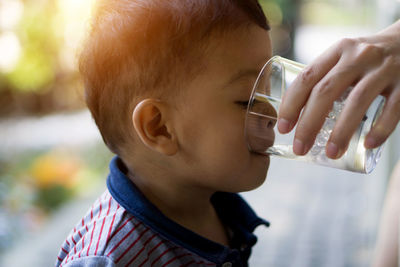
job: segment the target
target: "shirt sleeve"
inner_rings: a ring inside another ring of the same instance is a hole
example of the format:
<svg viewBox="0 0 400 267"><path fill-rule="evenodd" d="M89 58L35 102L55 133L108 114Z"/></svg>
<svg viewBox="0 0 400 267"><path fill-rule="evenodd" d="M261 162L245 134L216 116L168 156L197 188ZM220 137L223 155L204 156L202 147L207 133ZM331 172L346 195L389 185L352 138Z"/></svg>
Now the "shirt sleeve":
<svg viewBox="0 0 400 267"><path fill-rule="evenodd" d="M63 264L64 267L99 267L97 266L104 267L114 267L118 266L109 258L104 256L90 256L88 257L79 258L68 262L67 264Z"/></svg>

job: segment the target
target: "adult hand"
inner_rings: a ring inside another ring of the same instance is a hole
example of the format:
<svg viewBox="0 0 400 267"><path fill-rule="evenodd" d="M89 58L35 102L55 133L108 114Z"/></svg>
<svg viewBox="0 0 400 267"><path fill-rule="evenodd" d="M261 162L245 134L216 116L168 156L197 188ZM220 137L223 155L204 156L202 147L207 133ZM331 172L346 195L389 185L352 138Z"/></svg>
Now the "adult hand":
<svg viewBox="0 0 400 267"><path fill-rule="evenodd" d="M394 130L400 119L400 21L397 22L379 33L366 37L344 39L334 45L310 64L296 79L283 98L279 113L278 128L281 133L288 133L297 125L293 149L295 154L304 155L310 150L321 127L335 100L350 86L354 87L339 118L329 139L326 149L327 156L334 159L341 157L346 150L351 137L360 123L366 111L372 102L379 94L386 97L386 102L381 116L367 136L364 144L365 148L374 148L382 144ZM299 119L301 110L304 111Z"/></svg>

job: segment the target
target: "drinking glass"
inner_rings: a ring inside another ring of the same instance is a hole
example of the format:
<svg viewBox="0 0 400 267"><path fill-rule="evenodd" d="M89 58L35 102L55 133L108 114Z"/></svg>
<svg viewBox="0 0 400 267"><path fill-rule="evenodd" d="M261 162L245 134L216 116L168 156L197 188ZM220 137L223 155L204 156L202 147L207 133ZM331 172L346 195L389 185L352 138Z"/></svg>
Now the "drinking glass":
<svg viewBox="0 0 400 267"><path fill-rule="evenodd" d="M325 153L325 148L330 135L339 116L346 102L347 97L352 89L350 86L333 104L332 110L326 118L323 126L316 138L315 142L309 152L303 156L298 156L293 153L293 145L294 134L296 127L288 134L280 134L277 128L277 120L280 103L284 94L296 77L303 69L305 65L277 56L275 56L268 61L262 69L255 83L250 99L247 111L245 126L245 132L248 145L250 151L262 154L283 157L289 159L293 159L350 171L362 173L370 173L376 166L382 151L382 146L374 149L366 149L364 146L364 141L367 134L375 123L380 115L384 106L385 98L381 96L377 97L370 106L365 115L358 128L352 137L347 150L341 158L334 160L327 157Z"/></svg>

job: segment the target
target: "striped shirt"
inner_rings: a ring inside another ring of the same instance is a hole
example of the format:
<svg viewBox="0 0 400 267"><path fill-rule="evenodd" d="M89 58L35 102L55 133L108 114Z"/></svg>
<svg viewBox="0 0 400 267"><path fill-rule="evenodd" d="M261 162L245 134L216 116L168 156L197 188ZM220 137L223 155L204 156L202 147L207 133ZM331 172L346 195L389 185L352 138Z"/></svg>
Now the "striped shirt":
<svg viewBox="0 0 400 267"><path fill-rule="evenodd" d="M107 180L108 189L97 199L87 213L76 225L63 243L55 265L68 267L79 266L164 266L172 267L179 266L247 266L247 261L251 252L251 248L256 242L256 238L251 232L260 224L269 225L266 221L256 216L244 200L238 194L224 193L215 193L211 200L217 212L232 234L230 242L233 246L227 247L202 237L167 218L156 207L150 203L132 182L125 176L123 162L116 157L110 162L110 174Z"/></svg>

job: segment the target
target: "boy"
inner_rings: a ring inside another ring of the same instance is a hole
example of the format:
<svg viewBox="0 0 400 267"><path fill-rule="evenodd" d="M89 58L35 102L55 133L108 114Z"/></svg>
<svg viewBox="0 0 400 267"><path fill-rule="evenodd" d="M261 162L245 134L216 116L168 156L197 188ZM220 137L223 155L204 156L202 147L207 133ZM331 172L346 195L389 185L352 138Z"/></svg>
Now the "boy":
<svg viewBox="0 0 400 267"><path fill-rule="evenodd" d="M93 205L91 209L76 226L63 244L55 266L247 266L247 262L256 239L252 232L259 225L269 223L257 216L236 192L251 190L262 184L268 171L269 157L249 152L244 135L244 124L247 104L253 84L261 67L271 56L271 45L266 18L257 0L101 0L98 4L90 33L81 54L80 69L85 81L87 103L106 144L117 155L111 162L107 185L108 189Z"/></svg>

